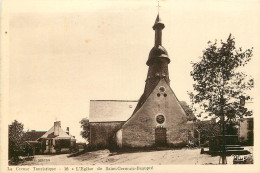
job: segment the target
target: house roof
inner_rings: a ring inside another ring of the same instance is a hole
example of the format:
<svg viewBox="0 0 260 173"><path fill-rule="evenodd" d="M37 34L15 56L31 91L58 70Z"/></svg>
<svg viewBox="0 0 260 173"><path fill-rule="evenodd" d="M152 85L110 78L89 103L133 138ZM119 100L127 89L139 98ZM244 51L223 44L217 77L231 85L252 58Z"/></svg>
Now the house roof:
<svg viewBox="0 0 260 173"><path fill-rule="evenodd" d="M52 126L45 134L40 137L41 138L48 138L63 139L74 139L74 137L70 135L69 135L61 128L59 128L58 134L56 137L54 134L54 126Z"/></svg>
<svg viewBox="0 0 260 173"><path fill-rule="evenodd" d="M27 141L35 141L47 132L48 131L27 131L26 133L26 137Z"/></svg>
<svg viewBox="0 0 260 173"><path fill-rule="evenodd" d="M90 108L89 121L92 122L102 122L121 121L126 121L132 114L137 104L137 101L133 100L90 100Z"/></svg>

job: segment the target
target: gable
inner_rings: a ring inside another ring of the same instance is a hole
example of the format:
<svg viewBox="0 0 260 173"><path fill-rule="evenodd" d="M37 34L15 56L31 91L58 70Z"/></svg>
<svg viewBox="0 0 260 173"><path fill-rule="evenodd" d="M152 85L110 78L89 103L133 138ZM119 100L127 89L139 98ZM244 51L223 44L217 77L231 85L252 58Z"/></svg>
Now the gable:
<svg viewBox="0 0 260 173"><path fill-rule="evenodd" d="M183 145L187 139L187 131L191 127L187 125L187 121L188 117L183 109L174 93L170 87L163 78L161 79L147 98L137 111L137 112L133 114L121 128L122 132L122 146L131 147L147 147L155 145L155 130L160 129L165 129L167 144L172 145Z"/></svg>
<svg viewBox="0 0 260 173"><path fill-rule="evenodd" d="M102 122L121 121L126 121L132 114L137 104L137 101L117 100L91 100L90 103L90 108L89 121L92 122Z"/></svg>
<svg viewBox="0 0 260 173"><path fill-rule="evenodd" d="M137 119L134 117L143 116L152 116L154 120L154 124L156 125L155 119L154 117L158 114L165 114L165 116L170 117L176 117L175 121L174 119L171 121L176 122L186 122L188 117L172 89L170 87L163 78L158 83L157 85L151 93L137 111L137 112L132 115L127 121L124 126L130 122L128 121L133 121L130 119ZM165 92L160 92L160 88L161 86L165 88ZM160 94L160 96L157 95ZM166 94L166 96L163 95Z"/></svg>
<svg viewBox="0 0 260 173"><path fill-rule="evenodd" d="M51 128L42 136L39 138L59 138L66 139L73 138L72 136L67 134L62 128L59 128L59 135L57 136L54 135L54 126L51 127L53 128Z"/></svg>
<svg viewBox="0 0 260 173"><path fill-rule="evenodd" d="M40 137L41 138L48 138L48 134L49 135L54 132L54 126L52 126L45 134Z"/></svg>

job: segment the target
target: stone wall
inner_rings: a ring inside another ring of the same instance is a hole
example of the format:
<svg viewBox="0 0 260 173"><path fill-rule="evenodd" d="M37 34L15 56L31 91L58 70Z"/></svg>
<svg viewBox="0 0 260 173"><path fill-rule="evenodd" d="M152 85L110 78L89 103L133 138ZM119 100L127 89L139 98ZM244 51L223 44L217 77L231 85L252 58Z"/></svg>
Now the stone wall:
<svg viewBox="0 0 260 173"><path fill-rule="evenodd" d="M119 121L121 122L91 122L90 125L90 146L93 148L99 148L97 149L104 148L108 148L112 146L110 146L112 141L112 139L116 133L121 127L125 122L123 121Z"/></svg>

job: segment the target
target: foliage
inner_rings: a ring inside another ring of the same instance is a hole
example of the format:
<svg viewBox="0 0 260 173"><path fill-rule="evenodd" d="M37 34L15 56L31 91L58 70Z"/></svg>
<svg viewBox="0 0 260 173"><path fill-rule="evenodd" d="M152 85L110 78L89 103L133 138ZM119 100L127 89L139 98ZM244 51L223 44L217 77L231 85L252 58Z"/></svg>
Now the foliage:
<svg viewBox="0 0 260 173"><path fill-rule="evenodd" d="M188 119L188 121L195 121L196 119L196 118L192 109L185 101L180 101L180 103L183 109L187 115Z"/></svg>
<svg viewBox="0 0 260 173"><path fill-rule="evenodd" d="M236 49L235 44L234 38L230 35L226 42L221 41L220 46L218 48L217 39L214 43L208 42L208 48L204 51L200 61L193 64L193 69L190 74L195 82L193 86L195 93L190 92L189 94L194 107L196 112L198 109L198 105L201 110L197 116L200 117L204 115L213 117L218 118L224 115L226 122L230 122L235 121L239 118L252 115L252 111L248 110L247 108L240 104L241 100L247 100L251 98L246 92L246 91L251 89L254 85L253 79L249 77L241 70L251 59L252 55L252 49L248 49L243 52L242 48Z"/></svg>
<svg viewBox="0 0 260 173"><path fill-rule="evenodd" d="M79 122L81 125L82 130L81 133L80 133L82 137L88 141L89 140L90 130L90 124L88 119L86 118L84 118Z"/></svg>
<svg viewBox="0 0 260 173"><path fill-rule="evenodd" d="M221 131L221 126L219 124L212 120L208 120L210 121L200 121L196 122L197 128L198 132L199 130L200 136L200 141L202 145L205 144L207 144L208 141L211 136L215 136L220 135Z"/></svg>
<svg viewBox="0 0 260 173"><path fill-rule="evenodd" d="M23 154L22 153L24 152L25 148L25 147L24 143L26 139L25 134L23 131L23 127L24 125L16 120L13 121L11 125L9 125L8 137L9 139L9 157L14 158L14 161L17 162L18 160L18 156Z"/></svg>

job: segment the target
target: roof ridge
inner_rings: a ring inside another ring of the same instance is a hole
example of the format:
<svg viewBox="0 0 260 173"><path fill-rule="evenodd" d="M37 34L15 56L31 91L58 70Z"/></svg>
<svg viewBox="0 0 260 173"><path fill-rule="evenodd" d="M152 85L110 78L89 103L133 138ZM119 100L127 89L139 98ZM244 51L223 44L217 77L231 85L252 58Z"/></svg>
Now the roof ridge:
<svg viewBox="0 0 260 173"><path fill-rule="evenodd" d="M138 100L89 100L92 101L108 101L121 102L138 102Z"/></svg>

